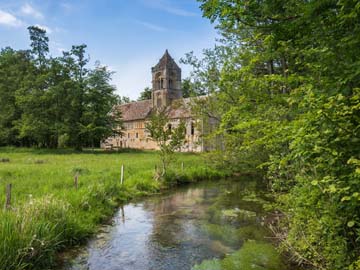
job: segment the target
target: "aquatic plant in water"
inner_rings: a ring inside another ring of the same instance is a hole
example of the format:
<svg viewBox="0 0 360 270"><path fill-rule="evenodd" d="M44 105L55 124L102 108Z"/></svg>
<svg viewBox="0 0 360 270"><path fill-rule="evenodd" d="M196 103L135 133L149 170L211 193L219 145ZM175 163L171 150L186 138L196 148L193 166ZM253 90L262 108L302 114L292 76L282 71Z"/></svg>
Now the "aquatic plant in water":
<svg viewBox="0 0 360 270"><path fill-rule="evenodd" d="M253 241L248 241L243 245L241 249L234 253L226 257L222 260L218 259L208 260L203 261L201 264L193 266L191 270L251 270L280 270L285 268L282 262L279 254L276 250L272 245L268 243L264 243Z"/></svg>

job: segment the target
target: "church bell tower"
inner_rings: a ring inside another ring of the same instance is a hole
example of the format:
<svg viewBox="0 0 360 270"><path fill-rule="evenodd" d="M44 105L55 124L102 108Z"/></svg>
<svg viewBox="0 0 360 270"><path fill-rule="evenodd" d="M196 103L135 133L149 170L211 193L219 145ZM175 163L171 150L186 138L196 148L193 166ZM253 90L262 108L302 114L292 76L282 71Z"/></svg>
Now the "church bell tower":
<svg viewBox="0 0 360 270"><path fill-rule="evenodd" d="M182 98L181 81L181 70L174 60L166 50L164 54L161 58L156 66L152 67L152 102L153 108L159 108L171 105L172 100Z"/></svg>

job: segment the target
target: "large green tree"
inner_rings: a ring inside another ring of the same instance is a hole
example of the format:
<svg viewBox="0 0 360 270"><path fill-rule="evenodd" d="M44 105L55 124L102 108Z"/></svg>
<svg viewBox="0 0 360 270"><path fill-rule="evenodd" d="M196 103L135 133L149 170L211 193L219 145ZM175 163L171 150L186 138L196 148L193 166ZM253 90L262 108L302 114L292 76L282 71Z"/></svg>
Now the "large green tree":
<svg viewBox="0 0 360 270"><path fill-rule="evenodd" d="M355 1L336 1L332 0L316 1L263 1L199 0L204 16L215 22L224 42L210 53L206 50L204 59L195 61L191 56L187 61L194 66L194 81L199 80L199 87L206 87L211 94L209 102L202 107L219 118L219 124L213 135L221 135L224 139L222 151L217 152L218 164L238 170L260 173L268 179L270 185L278 195L279 206L284 212L283 229L279 235L284 245L298 261L318 269L358 269L360 264L359 233L360 224L358 192L359 186L359 116L360 57L357 51L360 44L359 3ZM214 64L212 54L221 60Z"/></svg>
<svg viewBox="0 0 360 270"><path fill-rule="evenodd" d="M0 145L20 145L23 143L17 139L19 132L15 124L21 117L22 110L18 105L16 101L16 91L21 88L24 83L24 81L28 76L29 70L33 67L30 55L28 51L16 51L8 47L9 48L2 49L0 53L0 130Z"/></svg>
<svg viewBox="0 0 360 270"><path fill-rule="evenodd" d="M29 142L29 144L35 144L39 146L53 147L55 144L51 131L52 121L48 111L52 104L52 101L48 91L49 87L49 59L46 57L49 51L48 44L48 38L46 35L46 31L36 26L32 26L28 28L31 42L31 56L33 60L33 66L28 69L27 77L23 78L23 83L20 88L16 91L16 102L22 111L21 119L16 124L19 131L19 138Z"/></svg>
<svg viewBox="0 0 360 270"><path fill-rule="evenodd" d="M108 71L107 66L101 66L99 62L97 62L94 70L90 71L89 75L87 78L87 90L85 99L86 107L83 116L83 122L81 126L83 136L85 136L88 143L93 146L98 146L102 140L108 137L119 133L122 125L121 118L118 111L115 108L113 111L113 107L116 102L116 97L114 94L115 90L116 90L114 86L110 84L111 80L112 72Z"/></svg>

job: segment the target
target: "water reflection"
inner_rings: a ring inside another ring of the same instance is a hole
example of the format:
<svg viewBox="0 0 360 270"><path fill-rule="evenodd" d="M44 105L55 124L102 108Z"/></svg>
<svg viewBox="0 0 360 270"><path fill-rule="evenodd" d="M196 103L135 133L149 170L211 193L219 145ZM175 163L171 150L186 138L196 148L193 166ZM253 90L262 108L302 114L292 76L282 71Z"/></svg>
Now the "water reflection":
<svg viewBox="0 0 360 270"><path fill-rule="evenodd" d="M263 240L266 233L261 225L262 205L264 201L260 193L254 193L257 189L257 182L251 181L234 183L222 182L204 183L187 187L166 195L147 199L140 203L134 203L121 207L114 217L114 224L110 226L104 226L101 231L76 258L69 261L65 269L78 270L86 269L93 270L183 270L190 269L196 264L206 259L215 258L221 258L241 247L245 240L259 238Z"/></svg>

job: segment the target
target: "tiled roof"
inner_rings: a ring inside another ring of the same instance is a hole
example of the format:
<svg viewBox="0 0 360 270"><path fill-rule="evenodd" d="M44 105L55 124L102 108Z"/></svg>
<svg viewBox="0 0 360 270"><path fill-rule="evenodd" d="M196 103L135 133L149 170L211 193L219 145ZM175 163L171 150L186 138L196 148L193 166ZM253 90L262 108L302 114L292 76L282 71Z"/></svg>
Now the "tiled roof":
<svg viewBox="0 0 360 270"><path fill-rule="evenodd" d="M120 105L118 105L118 108L121 112L123 121L128 121L144 119L150 114L152 106L152 100L150 99L151 100L138 101Z"/></svg>
<svg viewBox="0 0 360 270"><path fill-rule="evenodd" d="M150 116L152 109L152 100L138 101L120 105L119 104L117 108L121 111L123 121L143 120ZM203 99L207 96L201 96L199 97L182 98L180 99L174 100L169 108L168 115L170 119L187 118L192 117L191 107L193 102L197 99Z"/></svg>

